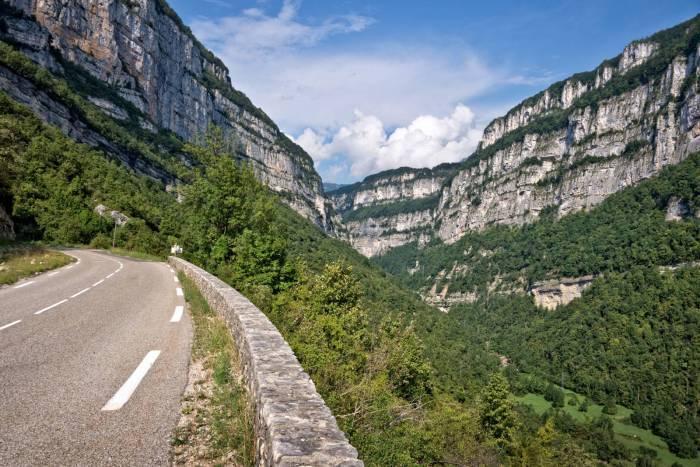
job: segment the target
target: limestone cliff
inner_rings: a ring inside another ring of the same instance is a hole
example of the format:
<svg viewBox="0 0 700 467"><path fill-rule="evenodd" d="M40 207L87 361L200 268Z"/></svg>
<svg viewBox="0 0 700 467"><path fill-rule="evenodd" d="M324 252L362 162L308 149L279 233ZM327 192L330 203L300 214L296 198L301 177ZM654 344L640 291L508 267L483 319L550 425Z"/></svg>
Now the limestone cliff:
<svg viewBox="0 0 700 467"><path fill-rule="evenodd" d="M441 189L444 182L454 169L454 165L445 164L432 169L419 169L403 168L382 172L368 177L361 182L332 191L328 195L336 209L343 217L351 243L358 251L367 256L373 256L383 253L389 249L414 241L425 243L430 239Z"/></svg>
<svg viewBox="0 0 700 467"><path fill-rule="evenodd" d="M12 45L55 75L70 81L76 73L86 73L112 91L98 94L99 88L93 85L82 89L91 103L118 122L136 114L141 128L155 134L167 130L185 141L193 141L202 136L212 124L238 139L240 157L252 161L257 174L292 207L327 230L334 230L330 206L324 196L320 178L314 169L312 160L302 149L288 139L262 110L254 106L246 96L232 87L229 72L223 63L200 43L164 0L12 0L2 3L0 39ZM0 89L29 105L45 120L58 126L77 140L102 147L123 161L150 175L172 183L175 177L120 150L107 135L97 132L49 95L43 95L6 66L0 69Z"/></svg>
<svg viewBox="0 0 700 467"><path fill-rule="evenodd" d="M379 254L394 246L417 240L425 243L432 237L451 244L470 230L480 230L495 224L517 225L533 221L544 211L555 211L559 216L594 206L613 193L656 174L665 166L678 163L700 147L700 97L698 90L700 79L700 20L700 16L674 27L629 45L615 58L603 62L594 70L574 75L529 98L489 124L476 151L457 166L446 166L444 170L404 169L400 178L390 173L371 176L363 182L332 193L333 202L346 220L354 246L368 256ZM429 196L435 201L426 211L426 204L411 204ZM415 180L421 180L420 189L406 189ZM415 223L400 222L397 213L405 220L413 217Z"/></svg>

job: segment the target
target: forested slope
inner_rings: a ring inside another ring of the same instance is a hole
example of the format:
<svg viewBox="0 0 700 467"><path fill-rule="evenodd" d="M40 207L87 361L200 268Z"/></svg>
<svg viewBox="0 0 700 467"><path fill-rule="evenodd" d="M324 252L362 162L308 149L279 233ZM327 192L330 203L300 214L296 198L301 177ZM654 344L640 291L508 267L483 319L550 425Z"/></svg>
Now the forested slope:
<svg viewBox="0 0 700 467"><path fill-rule="evenodd" d="M700 210L700 154L695 153L682 163L665 169L660 175L612 196L591 211L572 214L558 220L550 214L533 224L515 228L501 226L468 234L453 245L437 244L422 250L413 245L401 246L374 261L409 285L427 292L430 287L471 294L475 302L451 307L449 315L470 339L509 357L515 381L519 372L535 374L543 380L561 383L602 403L613 401L634 409L633 421L665 437L672 450L687 457L695 457L700 423L698 418L700 343L700 272L696 263L700 258L700 221L696 215ZM527 293L535 281L585 275L598 276L581 298L550 312L537 307Z"/></svg>

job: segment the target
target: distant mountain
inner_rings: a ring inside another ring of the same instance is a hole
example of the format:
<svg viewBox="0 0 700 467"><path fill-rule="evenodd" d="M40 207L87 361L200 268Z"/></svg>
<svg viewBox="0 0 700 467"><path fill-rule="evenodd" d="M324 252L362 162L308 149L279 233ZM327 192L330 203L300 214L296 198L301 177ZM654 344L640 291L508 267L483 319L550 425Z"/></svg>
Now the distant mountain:
<svg viewBox="0 0 700 467"><path fill-rule="evenodd" d="M323 188L326 193L336 190L343 187L347 186L347 184L342 184L327 182L323 182Z"/></svg>

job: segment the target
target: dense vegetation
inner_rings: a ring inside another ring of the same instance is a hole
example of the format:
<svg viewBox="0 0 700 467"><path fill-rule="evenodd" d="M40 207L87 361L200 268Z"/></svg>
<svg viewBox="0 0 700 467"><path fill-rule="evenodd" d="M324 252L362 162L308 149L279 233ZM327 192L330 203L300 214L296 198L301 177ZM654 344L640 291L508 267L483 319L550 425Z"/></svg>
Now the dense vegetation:
<svg viewBox="0 0 700 467"><path fill-rule="evenodd" d="M9 172L0 190L5 207L11 212L21 237L61 243L91 243L98 246L108 243L114 225L92 211L99 202L128 215L132 220L117 231L117 246L163 255L170 242L182 243L189 259L203 265L243 291L265 311L285 335L367 465L403 465L475 462L488 465L506 461L519 464L535 457L545 465L582 465L575 459L587 459L596 451L563 431L547 429L545 440L538 433L545 420L530 420L509 401L507 381L495 379L492 385L485 385L498 366L496 355L468 341L445 315L436 313L346 245L328 237L281 203L256 180L250 168L233 161L230 145L213 132L203 147L189 146L182 148L202 163L190 173L191 183L180 188L184 201L180 205L159 183L134 174L96 150L70 141L57 130L41 124L31 112L0 94L0 157Z"/></svg>
<svg viewBox="0 0 700 467"><path fill-rule="evenodd" d="M697 343L700 338L700 276L696 268L682 268L675 272L660 273L659 267L700 260L700 221L690 216L674 223L664 220L669 203L681 201L691 214L700 208L700 154L696 153L679 165L665 169L659 176L616 194L591 211L571 214L557 221L553 212L545 213L538 222L521 227L495 227L482 232L470 232L453 245L437 244L420 251L412 244L392 250L374 261L414 288L427 288L437 280L439 288L448 283L450 292L475 292L482 298L475 303L452 308L450 315L477 346L489 344L513 360L517 368L546 380L561 382L601 403L617 402L635 409L632 421L664 437L674 452L685 457L695 457L700 424L696 402L700 396ZM513 289L525 289L541 279L589 275L603 275L582 298L552 313L537 309L530 297L507 293ZM450 270L456 265L466 265L466 271L454 275L450 280L436 278L441 270ZM405 267L419 261L419 271L409 274ZM542 393L546 389L541 382L533 391Z"/></svg>

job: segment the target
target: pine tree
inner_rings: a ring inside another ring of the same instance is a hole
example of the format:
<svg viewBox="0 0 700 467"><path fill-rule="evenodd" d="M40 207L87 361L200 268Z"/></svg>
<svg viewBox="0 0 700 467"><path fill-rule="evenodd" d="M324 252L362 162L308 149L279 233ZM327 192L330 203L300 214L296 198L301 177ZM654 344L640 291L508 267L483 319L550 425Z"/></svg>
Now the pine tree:
<svg viewBox="0 0 700 467"><path fill-rule="evenodd" d="M516 419L510 395L509 384L506 378L500 373L494 373L482 394L482 399L481 414L480 418L482 427L494 438L498 446L502 448L508 448L512 443L516 426Z"/></svg>

